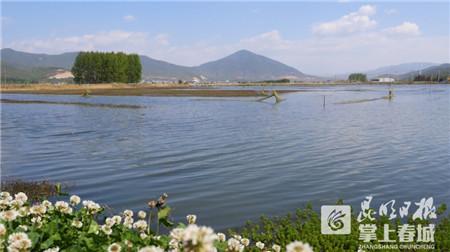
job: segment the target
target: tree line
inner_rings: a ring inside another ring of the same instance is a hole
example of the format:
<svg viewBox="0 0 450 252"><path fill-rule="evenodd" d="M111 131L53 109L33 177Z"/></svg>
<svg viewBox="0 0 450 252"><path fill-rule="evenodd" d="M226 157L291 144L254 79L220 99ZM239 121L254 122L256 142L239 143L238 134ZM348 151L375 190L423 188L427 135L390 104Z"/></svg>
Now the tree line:
<svg viewBox="0 0 450 252"><path fill-rule="evenodd" d="M123 83L138 83L141 79L142 66L138 54L127 54L120 52L116 53L112 52L80 52L76 58L71 71L74 76L74 82L79 83L110 83L114 82Z"/></svg>
<svg viewBox="0 0 450 252"><path fill-rule="evenodd" d="M432 81L441 82L447 80L448 77L447 76L433 75L425 75L419 74L414 77L414 81Z"/></svg>
<svg viewBox="0 0 450 252"><path fill-rule="evenodd" d="M367 76L365 74L361 73L353 73L349 75L348 80L351 82L366 82L367 80Z"/></svg>

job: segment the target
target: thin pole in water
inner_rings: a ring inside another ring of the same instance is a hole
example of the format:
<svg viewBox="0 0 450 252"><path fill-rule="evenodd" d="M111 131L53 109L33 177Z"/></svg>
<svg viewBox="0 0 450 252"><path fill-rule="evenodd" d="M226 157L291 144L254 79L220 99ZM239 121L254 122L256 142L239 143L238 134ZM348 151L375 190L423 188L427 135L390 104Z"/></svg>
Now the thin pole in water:
<svg viewBox="0 0 450 252"><path fill-rule="evenodd" d="M323 99L323 108L325 108L326 104L326 99L324 94Z"/></svg>

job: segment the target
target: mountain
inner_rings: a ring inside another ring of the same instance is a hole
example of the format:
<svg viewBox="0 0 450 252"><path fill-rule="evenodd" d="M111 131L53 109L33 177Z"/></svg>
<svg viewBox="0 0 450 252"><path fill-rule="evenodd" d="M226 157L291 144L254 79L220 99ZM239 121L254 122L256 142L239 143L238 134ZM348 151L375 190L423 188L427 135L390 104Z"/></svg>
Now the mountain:
<svg viewBox="0 0 450 252"><path fill-rule="evenodd" d="M273 80L285 78L292 79L301 79L307 76L294 68L264 56L256 54L247 50L241 50L221 59L203 64L195 68L196 72L204 76L209 80L219 81L217 80L244 81L252 80L251 81Z"/></svg>
<svg viewBox="0 0 450 252"><path fill-rule="evenodd" d="M433 79L437 79L439 75L440 80L441 79L446 79L448 75L449 77L450 75L450 63L444 63L446 64L442 64L433 66L418 70L419 71L413 71L397 76L401 80L410 80L419 75L424 75L422 76L430 77Z"/></svg>
<svg viewBox="0 0 450 252"><path fill-rule="evenodd" d="M438 64L426 62L416 62L412 63L407 63L382 67L372 70L364 72L367 74L368 78L372 78L382 76L393 76L405 74L409 72L423 69L429 67L437 65Z"/></svg>
<svg viewBox="0 0 450 252"><path fill-rule="evenodd" d="M176 81L180 79L185 80L191 80L194 78L198 77L194 70L190 67L182 66L169 63L164 61L158 60L145 56L140 56L142 67L142 75L144 80L169 80Z"/></svg>
<svg viewBox="0 0 450 252"><path fill-rule="evenodd" d="M9 65L20 68L57 68L70 69L72 66L75 58L78 54L78 52L63 53L58 55L38 54L23 52L14 50L12 49L6 48L1 50L1 60Z"/></svg>
<svg viewBox="0 0 450 252"><path fill-rule="evenodd" d="M145 56L140 56L143 69L142 76L145 81L157 81L168 80L172 81L183 80L189 80L226 81L250 81L273 80L284 78L302 80L314 78L304 74L296 69L279 62L258 54L253 53L247 50L242 50L221 59L193 67L182 66L155 59ZM46 81L49 77L62 69L66 70L70 70L76 57L79 52L70 52L57 55L41 54L22 52L7 48L0 50L1 58L2 79L10 81Z"/></svg>

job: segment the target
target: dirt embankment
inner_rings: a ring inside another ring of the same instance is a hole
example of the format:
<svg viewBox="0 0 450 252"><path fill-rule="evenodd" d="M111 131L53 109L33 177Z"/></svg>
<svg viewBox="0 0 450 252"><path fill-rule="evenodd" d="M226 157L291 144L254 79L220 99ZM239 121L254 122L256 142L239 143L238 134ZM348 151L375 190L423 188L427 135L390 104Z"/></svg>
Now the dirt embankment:
<svg viewBox="0 0 450 252"><path fill-rule="evenodd" d="M93 95L116 96L188 96L211 97L245 97L264 96L268 94L258 90L231 90L215 89L210 87L203 88L195 86L172 84L140 84L136 85L122 84L94 84L76 85L72 84L62 85L40 84L28 85L21 85L5 84L1 86L0 92L3 93L26 94L40 94L63 95ZM298 90L281 90L277 93L284 93L295 92Z"/></svg>

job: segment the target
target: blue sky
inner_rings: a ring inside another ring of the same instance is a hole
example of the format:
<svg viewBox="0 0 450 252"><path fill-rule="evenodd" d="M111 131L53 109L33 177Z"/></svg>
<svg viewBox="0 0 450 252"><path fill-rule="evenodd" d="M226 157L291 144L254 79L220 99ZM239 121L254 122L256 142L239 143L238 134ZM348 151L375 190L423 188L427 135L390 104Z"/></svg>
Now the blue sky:
<svg viewBox="0 0 450 252"><path fill-rule="evenodd" d="M180 2L6 2L2 2L2 46L32 52L55 53L82 50L110 50L136 52L177 64L196 65L225 56L239 49L247 49L273 58L295 67L304 72L314 74L329 74L368 69L384 65L418 61L449 62L449 2L424 3L386 2L347 2L343 3L321 2L186 2Z"/></svg>

